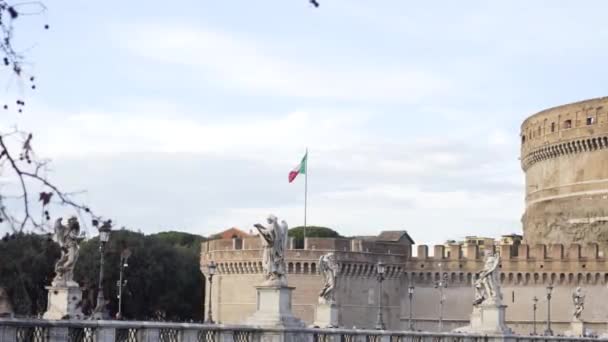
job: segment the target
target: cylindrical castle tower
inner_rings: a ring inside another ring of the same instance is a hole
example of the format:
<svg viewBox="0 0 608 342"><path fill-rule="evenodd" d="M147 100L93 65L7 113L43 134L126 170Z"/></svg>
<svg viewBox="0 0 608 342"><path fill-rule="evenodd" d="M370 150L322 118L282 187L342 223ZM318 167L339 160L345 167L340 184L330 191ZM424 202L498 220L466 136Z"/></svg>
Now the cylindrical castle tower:
<svg viewBox="0 0 608 342"><path fill-rule="evenodd" d="M524 121L521 127L521 163L526 179L526 209L522 218L524 238L528 244L608 242L608 96L560 106L542 111L531 116Z"/></svg>

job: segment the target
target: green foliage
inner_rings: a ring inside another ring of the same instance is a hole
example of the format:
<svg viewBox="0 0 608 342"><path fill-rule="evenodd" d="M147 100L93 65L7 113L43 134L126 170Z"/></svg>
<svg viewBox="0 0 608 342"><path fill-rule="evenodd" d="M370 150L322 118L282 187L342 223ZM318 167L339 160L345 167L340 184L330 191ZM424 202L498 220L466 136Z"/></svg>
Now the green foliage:
<svg viewBox="0 0 608 342"><path fill-rule="evenodd" d="M343 237L337 232L330 228L325 227L313 226L306 226L306 237L320 237L335 238L339 238ZM304 226L300 226L289 229L288 236L294 238L295 248L304 248Z"/></svg>
<svg viewBox="0 0 608 342"><path fill-rule="evenodd" d="M201 243L206 240L204 237L197 235L182 232L172 231L168 231L166 232L162 232L150 235L149 237L161 240L174 246L178 246L185 247L191 249L195 249L197 252L200 251Z"/></svg>
<svg viewBox="0 0 608 342"><path fill-rule="evenodd" d="M306 237L318 237L339 238L343 237L339 233L330 228L317 226L306 226ZM288 234L289 237L293 237L297 239L300 239L304 237L304 226L300 226L289 229Z"/></svg>
<svg viewBox="0 0 608 342"><path fill-rule="evenodd" d="M125 230L117 230L112 232L110 240L106 245L105 254L103 291L105 298L110 301L108 308L113 317L118 310L117 283L119 278L121 253L126 247L132 252L122 278L128 281L127 286L123 288L123 318L141 320L162 318L175 321L194 320L202 320L204 283L199 267L200 242L205 238L197 235L177 232L167 232L146 236L141 233ZM16 313L23 315L32 315L45 312L47 291L43 288L50 283L54 274L54 264L60 254L58 246L46 236L27 234L16 234L5 237L0 243L0 286L4 286L12 299ZM82 308L87 314L95 307L99 273L99 241L96 237L80 243L80 255L75 270L75 280L84 288Z"/></svg>
<svg viewBox="0 0 608 342"><path fill-rule="evenodd" d="M47 294L44 286L49 285L54 275L54 261L59 258L60 252L59 247L50 240L50 236L31 234L17 233L12 235L6 234L0 241L0 286L5 288L12 302L15 315L36 315L44 312L46 308Z"/></svg>
<svg viewBox="0 0 608 342"><path fill-rule="evenodd" d="M145 236L143 234L124 230L113 232L106 248L104 274L104 294L106 299L110 298L109 311L114 316L118 309L118 289L116 285L119 278L121 252L126 248L132 252L123 276L129 283L123 290L123 317L130 319L155 319L161 317L168 320L178 321L189 320L202 320L204 283L199 267L199 256L201 236L176 232L168 232ZM99 261L98 239L94 238L81 245L81 255L74 274L79 282L91 283L91 279L98 279ZM91 301L86 307L93 307L96 290L94 285L87 294Z"/></svg>

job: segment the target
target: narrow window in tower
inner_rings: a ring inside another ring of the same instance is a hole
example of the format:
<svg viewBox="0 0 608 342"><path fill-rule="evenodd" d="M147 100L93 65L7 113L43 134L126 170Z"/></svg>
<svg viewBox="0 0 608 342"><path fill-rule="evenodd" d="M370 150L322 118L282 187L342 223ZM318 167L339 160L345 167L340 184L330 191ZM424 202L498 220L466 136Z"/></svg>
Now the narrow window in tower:
<svg viewBox="0 0 608 342"><path fill-rule="evenodd" d="M524 144L526 139L526 136L524 135L522 135L521 140L522 140L522 144Z"/></svg>
<svg viewBox="0 0 608 342"><path fill-rule="evenodd" d="M565 120L564 123L564 129L568 129L572 127L572 120Z"/></svg>
<svg viewBox="0 0 608 342"><path fill-rule="evenodd" d="M587 125L591 125L595 123L593 122L595 122L593 117L587 117L586 122Z"/></svg>
<svg viewBox="0 0 608 342"><path fill-rule="evenodd" d="M551 131L552 133L555 132L555 122L552 122L551 125Z"/></svg>

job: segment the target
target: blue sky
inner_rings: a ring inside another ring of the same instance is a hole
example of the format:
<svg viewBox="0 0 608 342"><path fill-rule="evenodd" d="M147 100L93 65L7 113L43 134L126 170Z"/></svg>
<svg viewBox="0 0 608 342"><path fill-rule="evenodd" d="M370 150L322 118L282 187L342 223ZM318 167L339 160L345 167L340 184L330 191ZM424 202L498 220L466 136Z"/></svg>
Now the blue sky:
<svg viewBox="0 0 608 342"><path fill-rule="evenodd" d="M521 231L520 217L523 212L523 174L518 164L518 129L524 118L546 107L606 95L608 46L607 3L600 1L393 1L323 0L317 10L305 0L234 1L48 1L46 17L27 17L19 24L16 38L21 48L28 48L28 59L38 80L38 90L24 93L28 104L25 115L4 114L4 125L16 122L23 129L36 131L37 151L55 161L51 177L67 189L88 191L79 197L120 225L148 232L175 229L207 235L232 226L248 229L272 212L294 226L303 223L303 179L287 184L287 172L298 163L306 147L310 148L309 223L334 227L345 235L374 234L384 229L406 229L419 244L478 234L494 236ZM20 90L18 84L5 77L7 99ZM41 28L48 21L51 30Z"/></svg>

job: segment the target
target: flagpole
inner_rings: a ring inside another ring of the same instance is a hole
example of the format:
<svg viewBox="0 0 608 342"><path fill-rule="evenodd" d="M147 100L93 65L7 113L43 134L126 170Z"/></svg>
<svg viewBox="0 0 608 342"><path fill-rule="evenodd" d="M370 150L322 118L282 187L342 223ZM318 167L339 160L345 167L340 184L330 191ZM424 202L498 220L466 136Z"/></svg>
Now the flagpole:
<svg viewBox="0 0 608 342"><path fill-rule="evenodd" d="M308 156L308 150L306 147L306 153L305 176L305 194L304 213L304 228L303 232L304 240L306 237L307 217L307 188L308 168L308 161L309 163Z"/></svg>

